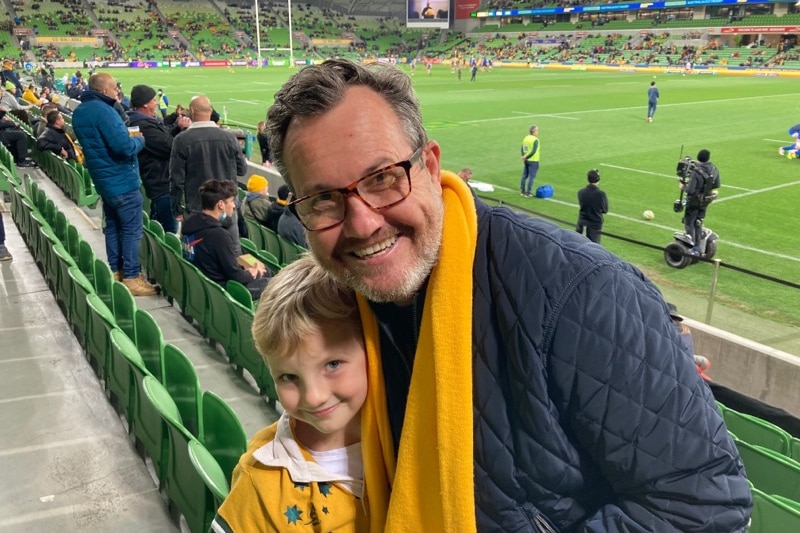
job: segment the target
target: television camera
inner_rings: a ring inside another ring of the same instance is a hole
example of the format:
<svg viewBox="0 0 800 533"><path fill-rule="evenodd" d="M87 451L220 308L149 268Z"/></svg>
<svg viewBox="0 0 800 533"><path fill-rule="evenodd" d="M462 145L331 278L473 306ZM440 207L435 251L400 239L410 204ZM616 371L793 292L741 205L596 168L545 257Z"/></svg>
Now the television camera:
<svg viewBox="0 0 800 533"><path fill-rule="evenodd" d="M673 268L681 269L698 261L698 257L709 259L716 254L716 242L718 235L708 228L701 227L700 243L694 243L691 237L683 231L674 232L674 241L668 244L664 250L664 258L666 263ZM688 155L679 159L676 168L676 174L681 184L685 187L688 183L694 170L698 163ZM685 209L686 199L682 186L679 198L673 202L673 212L680 213ZM699 256L689 253L692 248L699 249Z"/></svg>

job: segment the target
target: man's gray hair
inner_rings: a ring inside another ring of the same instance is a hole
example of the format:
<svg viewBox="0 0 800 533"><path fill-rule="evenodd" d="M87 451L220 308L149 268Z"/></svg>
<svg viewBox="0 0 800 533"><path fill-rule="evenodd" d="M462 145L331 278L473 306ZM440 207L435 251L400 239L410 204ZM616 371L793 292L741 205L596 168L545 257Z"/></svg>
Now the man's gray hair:
<svg viewBox="0 0 800 533"><path fill-rule="evenodd" d="M336 59L303 68L291 77L275 95L275 101L267 113L267 131L274 164L291 190L295 191L293 178L287 170L284 155L284 144L289 128L296 117L320 116L337 106L343 99L347 90L355 86L368 87L384 98L397 115L404 129L406 136L413 149L422 146L427 142L427 135L422 122L419 102L413 90L410 78L395 66L379 64L364 66L342 59Z"/></svg>

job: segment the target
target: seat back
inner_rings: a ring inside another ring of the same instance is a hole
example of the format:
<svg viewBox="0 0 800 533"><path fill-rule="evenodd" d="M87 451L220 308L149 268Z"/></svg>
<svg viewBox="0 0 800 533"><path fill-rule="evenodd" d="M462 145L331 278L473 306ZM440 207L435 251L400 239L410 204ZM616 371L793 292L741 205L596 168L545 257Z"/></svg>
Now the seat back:
<svg viewBox="0 0 800 533"><path fill-rule="evenodd" d="M110 333L116 326L113 314L110 308L105 305L97 294L89 294L87 297L87 303L89 311L89 320L87 342L87 352L91 362L95 368L98 376L103 380L107 379L106 372L108 359L110 352Z"/></svg>
<svg viewBox="0 0 800 533"><path fill-rule="evenodd" d="M172 233L165 233L164 237L164 241L167 245L170 248L182 258L182 247L180 239L176 234Z"/></svg>
<svg viewBox="0 0 800 533"><path fill-rule="evenodd" d="M238 417L222 398L210 391L204 391L202 399L203 435L200 440L219 464L226 476L226 480L230 483L233 470L241 455L246 451L247 439L244 430Z"/></svg>
<svg viewBox="0 0 800 533"><path fill-rule="evenodd" d="M235 280L228 280L225 287L226 291L231 298L253 312L254 307L252 295L248 289L242 284Z"/></svg>
<svg viewBox="0 0 800 533"><path fill-rule="evenodd" d="M775 425L762 419L727 408L723 414L725 423L729 430L739 438L747 443L764 447L785 455L790 456L790 441L791 437L786 431Z"/></svg>
<svg viewBox="0 0 800 533"><path fill-rule="evenodd" d="M81 238L77 227L72 224L67 224L66 231L66 246L71 256L76 262L79 260L80 246Z"/></svg>
<svg viewBox="0 0 800 533"><path fill-rule="evenodd" d="M187 261L183 259L179 262L183 271L186 285L186 301L185 306L182 310L185 315L196 321L201 333L205 333L204 317L208 306L207 301L207 292L204 286L207 279L205 275L196 267Z"/></svg>
<svg viewBox="0 0 800 533"><path fill-rule="evenodd" d="M260 394L264 395L273 402L277 399L275 386L266 364L255 346L251 330L254 314L252 309L248 309L234 300L231 307L233 321L235 333L233 338L234 346L230 359L235 365L248 371L258 386Z"/></svg>
<svg viewBox="0 0 800 533"><path fill-rule="evenodd" d="M87 241L81 240L79 243L79 255L77 263L81 271L94 287L94 265L96 257L90 243Z"/></svg>
<svg viewBox="0 0 800 533"><path fill-rule="evenodd" d="M283 257L282 247L277 233L268 228L264 227L262 230L262 234L264 238L264 249L273 254L281 265L285 264L286 262Z"/></svg>
<svg viewBox="0 0 800 533"><path fill-rule="evenodd" d="M137 306L134 298L127 287L123 283L115 280L112 285L112 299L114 316L118 326L132 339L136 339L135 316Z"/></svg>
<svg viewBox="0 0 800 533"><path fill-rule="evenodd" d="M164 260L164 277L161 290L171 304L177 302L178 307L183 311L186 303L186 286L183 269L180 263L183 259L165 242L163 241L158 243ZM168 236L173 234L166 234Z"/></svg>
<svg viewBox="0 0 800 533"><path fill-rule="evenodd" d="M146 452L153 464L161 487L165 488L169 497L170 488L169 475L171 451L170 447L171 433L170 428L174 426L182 428L178 440L183 440L183 447L188 446L188 440L193 437L183 427L177 407L167 391L158 379L151 375L144 375L141 387L140 409L148 418L148 428L152 433L143 443Z"/></svg>
<svg viewBox="0 0 800 533"><path fill-rule="evenodd" d="M769 494L776 494L800 502L800 463L771 450L751 444L741 440L736 440L736 444L745 467L748 479L759 489Z"/></svg>
<svg viewBox="0 0 800 533"><path fill-rule="evenodd" d="M202 391L194 365L184 353L174 345L169 343L164 346L163 369L163 383L179 410L183 424L190 433L199 439L202 432L200 413Z"/></svg>
<svg viewBox="0 0 800 533"><path fill-rule="evenodd" d="M264 238L261 229L262 227L260 223L254 219L250 217L244 217L248 231L249 238L253 242L257 249L263 249L265 246Z"/></svg>
<svg viewBox="0 0 800 533"><path fill-rule="evenodd" d="M164 343L162 333L157 323L150 313L138 308L135 312L135 343L148 371L160 381L163 381L163 359Z"/></svg>
<svg viewBox="0 0 800 533"><path fill-rule="evenodd" d="M89 316L89 310L87 302L87 298L89 294L94 294L94 288L90 282L77 266L74 266L69 269L68 274L72 282L70 286L70 321L72 329L78 339L81 346L86 348L86 341L88 332Z"/></svg>
<svg viewBox="0 0 800 533"><path fill-rule="evenodd" d="M772 497L761 490L754 488L752 490L754 505L750 526L747 533L762 533L795 532L800 531L800 511L787 504Z"/></svg>
<svg viewBox="0 0 800 533"><path fill-rule="evenodd" d="M114 274L108 264L100 258L95 257L94 266L94 287L96 293L109 309L113 308L113 301L112 290L114 278Z"/></svg>
<svg viewBox="0 0 800 533"><path fill-rule="evenodd" d="M231 299L223 288L217 283L205 277L203 286L207 293L208 303L206 311L203 318L203 324L205 333L211 340L219 343L227 352L231 352L231 338L233 331L231 313Z"/></svg>
<svg viewBox="0 0 800 533"><path fill-rule="evenodd" d="M195 470L205 486L206 490L206 504L204 514L203 531L210 531L211 522L220 506L231 490L223 470L219 464L203 444L196 440L191 440L188 446L189 458Z"/></svg>
<svg viewBox="0 0 800 533"><path fill-rule="evenodd" d="M110 335L111 349L108 368L106 386L111 394L112 404L116 404L118 411L123 414L128 423L129 431L132 431L134 412L133 373L131 367L131 360L141 361L141 357L133 340L120 328L115 328Z"/></svg>

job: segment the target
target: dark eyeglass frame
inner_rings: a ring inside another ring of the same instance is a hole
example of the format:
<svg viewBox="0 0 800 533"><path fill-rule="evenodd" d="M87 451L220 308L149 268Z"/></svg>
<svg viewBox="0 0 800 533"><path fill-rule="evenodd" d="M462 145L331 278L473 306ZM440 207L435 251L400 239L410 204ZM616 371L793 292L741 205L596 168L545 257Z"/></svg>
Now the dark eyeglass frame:
<svg viewBox="0 0 800 533"><path fill-rule="evenodd" d="M290 202L287 206L291 211L308 231L320 231L332 228L344 222L347 215L347 202L343 202L343 208L342 219L329 225L313 229L309 228L297 212L297 205L308 200L319 196L337 192L341 194L344 200L348 195L355 195L363 202L373 210L378 211L394 206L406 199L410 194L412 189L411 178L411 170L423 153L424 147L423 145L416 150L405 160L375 170L344 187L335 189L330 189L307 195L296 199ZM358 191L358 185L366 180L389 170L398 167L403 168L408 182L408 191L403 197L389 204L379 207L372 206Z"/></svg>

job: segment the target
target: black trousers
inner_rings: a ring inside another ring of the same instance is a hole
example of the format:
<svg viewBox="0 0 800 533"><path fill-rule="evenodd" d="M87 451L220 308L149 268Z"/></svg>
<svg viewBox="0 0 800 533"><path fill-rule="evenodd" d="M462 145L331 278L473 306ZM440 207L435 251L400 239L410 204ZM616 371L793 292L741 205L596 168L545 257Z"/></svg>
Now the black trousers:
<svg viewBox="0 0 800 533"><path fill-rule="evenodd" d="M587 225L583 222L579 221L576 226L576 231L581 234L583 234L585 229L586 237L591 241L599 244L601 239L602 231L601 233L602 226L593 226Z"/></svg>
<svg viewBox="0 0 800 533"><path fill-rule="evenodd" d="M27 155L28 141L27 134L21 130L15 129L8 129L4 130L0 130L0 140L12 153L15 163L20 164L26 159Z"/></svg>

